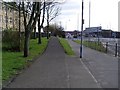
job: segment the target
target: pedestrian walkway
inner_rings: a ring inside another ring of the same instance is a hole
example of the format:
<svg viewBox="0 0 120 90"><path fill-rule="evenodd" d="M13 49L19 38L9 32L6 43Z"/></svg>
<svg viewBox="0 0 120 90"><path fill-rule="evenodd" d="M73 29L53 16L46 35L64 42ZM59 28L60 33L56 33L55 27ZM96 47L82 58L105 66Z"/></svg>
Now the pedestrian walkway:
<svg viewBox="0 0 120 90"><path fill-rule="evenodd" d="M91 49L83 46L83 54L82 54L83 56L82 61L91 73L95 80L99 83L102 88L118 88L118 58L117 58L113 56L108 55L104 53ZM80 46L80 45L72 41L73 40L68 40L68 41L78 57L80 56L80 48L79 50Z"/></svg>
<svg viewBox="0 0 120 90"><path fill-rule="evenodd" d="M52 37L49 42L48 46L44 54L37 59L30 67L21 74L12 82L6 87L9 88L98 88L100 87L95 81L88 71L86 69L82 63L81 62L79 58L75 56L71 57L66 55L57 38L56 37Z"/></svg>

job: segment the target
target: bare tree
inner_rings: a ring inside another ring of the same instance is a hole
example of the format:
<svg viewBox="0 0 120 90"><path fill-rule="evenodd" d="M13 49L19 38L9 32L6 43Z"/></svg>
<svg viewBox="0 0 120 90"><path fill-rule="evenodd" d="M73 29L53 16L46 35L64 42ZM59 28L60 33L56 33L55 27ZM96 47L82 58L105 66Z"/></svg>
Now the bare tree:
<svg viewBox="0 0 120 90"><path fill-rule="evenodd" d="M18 5L19 11L19 51L21 51L20 47L21 45L21 27L20 29L21 25L21 8L20 10L21 6L21 3L19 1L19 7Z"/></svg>
<svg viewBox="0 0 120 90"><path fill-rule="evenodd" d="M40 10L42 11L43 10L42 22L40 24L41 17L40 19L41 13L40 13L38 20L38 44L41 44L41 29L43 26L45 14L45 0L44 0L42 5L41 6ZM42 8L42 6L43 6L43 7Z"/></svg>
<svg viewBox="0 0 120 90"><path fill-rule="evenodd" d="M45 10L46 4L45 0L44 0L43 5L43 10L42 8L43 12L41 25L39 22L38 26L39 24L38 29L38 36L39 36L38 40L38 44L41 44L41 30L43 27L45 16ZM39 21L40 23L40 20Z"/></svg>
<svg viewBox="0 0 120 90"><path fill-rule="evenodd" d="M34 29L34 36L33 36L35 40L36 38L36 26Z"/></svg>
<svg viewBox="0 0 120 90"><path fill-rule="evenodd" d="M40 6L40 2L33 2L31 5L31 2L26 2L28 3L22 2L23 13L24 19L25 34L24 47L24 57L27 57L29 54L29 45L30 35L33 29L35 28L37 20L38 20L38 17L40 13L40 8L39 10ZM27 17L30 13L30 18L27 19Z"/></svg>
<svg viewBox="0 0 120 90"><path fill-rule="evenodd" d="M48 2L46 8L47 19L46 17L47 21L47 26L49 30L49 24L53 19L54 19L60 14L60 10L61 10L59 6L56 5L60 3L53 2L55 1L53 0L52 2ZM47 39L49 39L49 31L48 29L47 32Z"/></svg>
<svg viewBox="0 0 120 90"><path fill-rule="evenodd" d="M41 30L43 28L43 25L45 20L45 15L47 12L45 13L45 10L48 10L48 14L47 15L48 15L48 17L51 17L47 19L46 19L48 23L48 26L49 26L49 22L52 21L56 16L58 16L58 13L59 13L60 8L57 7L57 8L54 8L56 4L55 2L53 2L54 0L52 2L48 2L44 0L42 1L41 7L40 7L40 14L38 18L38 44L41 44L42 42L41 42ZM48 34L47 34L47 38L48 38ZM40 18L40 15L42 18ZM41 23L40 23L40 20L41 20ZM49 9L47 7L49 7ZM41 14L41 12L43 13ZM56 10L55 9L56 9ZM56 12L55 12L56 11Z"/></svg>

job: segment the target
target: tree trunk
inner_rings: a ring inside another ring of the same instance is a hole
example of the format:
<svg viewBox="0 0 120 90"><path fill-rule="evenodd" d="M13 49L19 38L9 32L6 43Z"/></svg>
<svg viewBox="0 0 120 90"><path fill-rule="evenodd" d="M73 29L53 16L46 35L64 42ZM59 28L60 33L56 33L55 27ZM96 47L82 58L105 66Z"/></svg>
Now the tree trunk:
<svg viewBox="0 0 120 90"><path fill-rule="evenodd" d="M38 21L38 44L41 44L41 33L40 20L40 16L39 14Z"/></svg>
<svg viewBox="0 0 120 90"><path fill-rule="evenodd" d="M47 39L49 39L49 15L47 13L47 19L48 17L47 22Z"/></svg>
<svg viewBox="0 0 120 90"><path fill-rule="evenodd" d="M38 36L39 34L38 40L38 44L39 44L43 43L41 41L41 29L43 26L45 15L45 0L44 1L43 12L43 16L41 26L40 23L40 19L41 11L38 19Z"/></svg>
<svg viewBox="0 0 120 90"><path fill-rule="evenodd" d="M20 4L22 3L19 3L19 53L21 50L21 15Z"/></svg>
<svg viewBox="0 0 120 90"><path fill-rule="evenodd" d="M36 39L36 26L34 29L34 39Z"/></svg>
<svg viewBox="0 0 120 90"><path fill-rule="evenodd" d="M47 39L49 39L49 30L48 32L49 26L47 26Z"/></svg>
<svg viewBox="0 0 120 90"><path fill-rule="evenodd" d="M29 54L29 46L30 34L29 30L26 30L25 35L24 48L24 57L27 57Z"/></svg>
<svg viewBox="0 0 120 90"><path fill-rule="evenodd" d="M48 6L47 13L47 39L49 39L49 29L48 31L49 27L49 10L50 6Z"/></svg>
<svg viewBox="0 0 120 90"><path fill-rule="evenodd" d="M24 20L25 34L24 47L24 57L27 57L29 54L29 44L30 38L30 34L35 27L36 23L38 19L38 16L40 8L40 4L38 2L34 2L33 5L32 11L30 17L29 21L28 19L28 24L26 18L27 18L27 14L29 14L25 11L24 2L22 2L23 12Z"/></svg>
<svg viewBox="0 0 120 90"><path fill-rule="evenodd" d="M7 4L5 4L6 6L6 10L5 8L6 12L6 19L5 17L6 21L6 29L8 29L8 9Z"/></svg>
<svg viewBox="0 0 120 90"><path fill-rule="evenodd" d="M41 30L39 30L38 33L39 33L38 36L38 44L41 44Z"/></svg>

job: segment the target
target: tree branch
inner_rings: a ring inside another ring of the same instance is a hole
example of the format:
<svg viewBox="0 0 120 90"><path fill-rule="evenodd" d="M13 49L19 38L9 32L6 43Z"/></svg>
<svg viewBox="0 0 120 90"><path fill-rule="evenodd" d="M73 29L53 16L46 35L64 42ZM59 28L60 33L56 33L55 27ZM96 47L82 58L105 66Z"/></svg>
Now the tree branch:
<svg viewBox="0 0 120 90"><path fill-rule="evenodd" d="M28 25L29 23L29 26L32 22L34 18L34 14L36 10L37 5L35 4L37 3L33 3L33 7L32 11Z"/></svg>
<svg viewBox="0 0 120 90"><path fill-rule="evenodd" d="M36 2L37 4L37 11L39 12L36 12L36 17L35 15L34 22L32 24L32 31L34 27L35 27L36 23L36 22L38 19L39 14L40 16L40 2Z"/></svg>
<svg viewBox="0 0 120 90"><path fill-rule="evenodd" d="M24 25L26 31L27 24L26 20L26 16L25 11L24 2L22 2L23 11L24 21Z"/></svg>

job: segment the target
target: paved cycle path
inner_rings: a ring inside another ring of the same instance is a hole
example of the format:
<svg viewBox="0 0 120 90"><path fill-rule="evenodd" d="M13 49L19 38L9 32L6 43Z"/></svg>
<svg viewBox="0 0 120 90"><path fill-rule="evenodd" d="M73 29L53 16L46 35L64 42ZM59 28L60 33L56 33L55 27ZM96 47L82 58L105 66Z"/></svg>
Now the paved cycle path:
<svg viewBox="0 0 120 90"><path fill-rule="evenodd" d="M118 82L119 78L118 77L119 74L118 73L119 68L118 70L118 62L119 64L118 59L120 58L112 56L98 51L88 48L84 46L83 45L83 50L82 57L83 55L82 61L91 73L95 80L99 83L102 88L117 88L119 87ZM68 40L69 43L75 52L78 57L79 57L80 50L79 47L80 49L80 44L78 44L72 41L73 40Z"/></svg>
<svg viewBox="0 0 120 90"><path fill-rule="evenodd" d="M46 50L43 55L38 58L32 65L17 77L16 78L14 81L9 84L6 88L100 88L99 84L98 84L87 70L81 62L81 60L76 56L67 56L64 51L59 42L58 38L54 37L51 37L50 42L49 40L48 46Z"/></svg>

